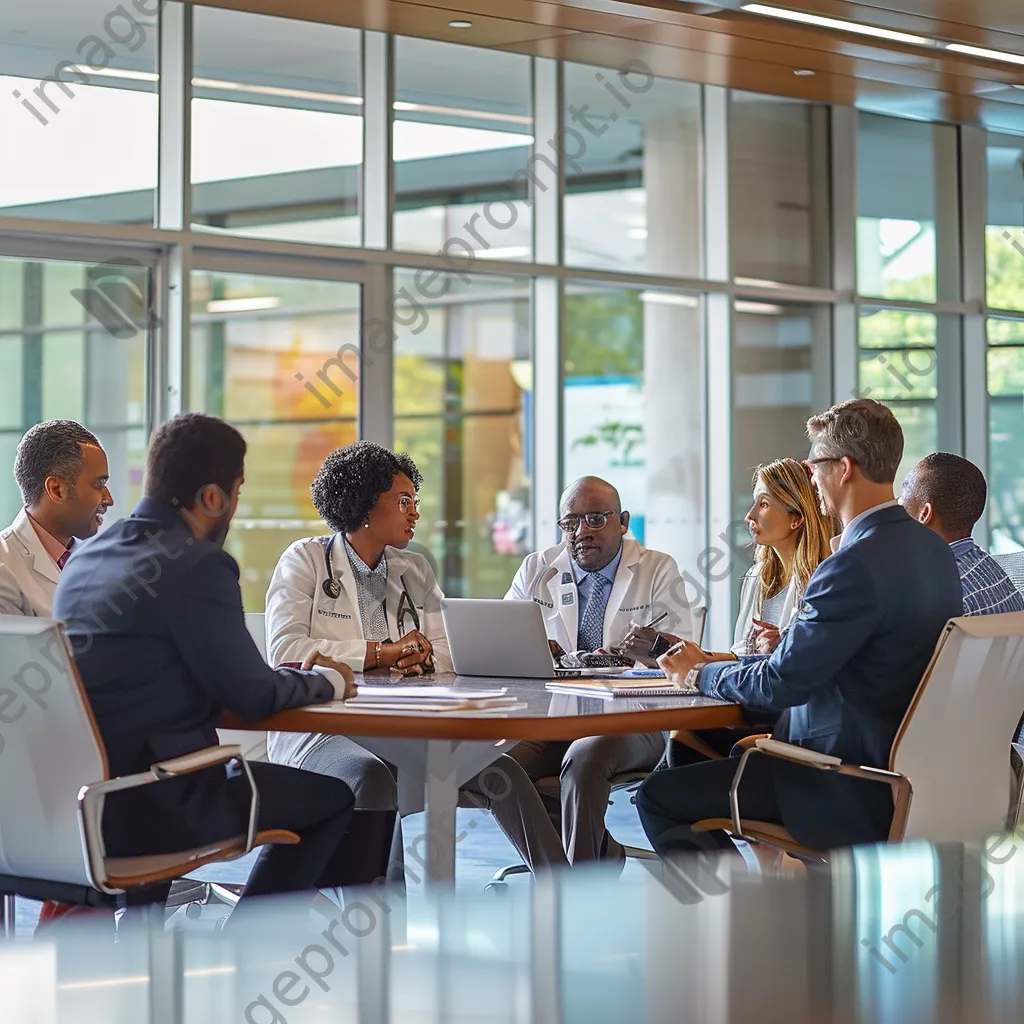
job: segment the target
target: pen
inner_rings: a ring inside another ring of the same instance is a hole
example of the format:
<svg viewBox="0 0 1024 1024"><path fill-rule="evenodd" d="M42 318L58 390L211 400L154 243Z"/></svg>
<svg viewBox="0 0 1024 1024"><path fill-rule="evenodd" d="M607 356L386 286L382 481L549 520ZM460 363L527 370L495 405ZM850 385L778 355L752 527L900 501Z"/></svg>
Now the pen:
<svg viewBox="0 0 1024 1024"><path fill-rule="evenodd" d="M648 629L652 628L655 626L661 621L669 615L668 611L666 611L641 628Z"/></svg>

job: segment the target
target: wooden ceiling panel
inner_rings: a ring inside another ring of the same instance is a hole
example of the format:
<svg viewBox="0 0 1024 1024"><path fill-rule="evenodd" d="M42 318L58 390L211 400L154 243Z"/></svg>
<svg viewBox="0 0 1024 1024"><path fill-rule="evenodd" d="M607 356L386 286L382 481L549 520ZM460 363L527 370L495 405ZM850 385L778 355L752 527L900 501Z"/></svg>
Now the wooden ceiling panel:
<svg viewBox="0 0 1024 1024"><path fill-rule="evenodd" d="M666 0L516 0L382 0L204 0L208 4L563 59L613 67L641 58L659 75L816 101L847 104L886 113L976 123L1024 133L1024 92L1011 86L1024 83L1024 67L765 18L737 10L741 0L719 0L718 8ZM818 14L1024 53L1024 0L864 0L767 0ZM471 20L471 29L450 29L451 20ZM795 76L797 69L814 71L814 76Z"/></svg>

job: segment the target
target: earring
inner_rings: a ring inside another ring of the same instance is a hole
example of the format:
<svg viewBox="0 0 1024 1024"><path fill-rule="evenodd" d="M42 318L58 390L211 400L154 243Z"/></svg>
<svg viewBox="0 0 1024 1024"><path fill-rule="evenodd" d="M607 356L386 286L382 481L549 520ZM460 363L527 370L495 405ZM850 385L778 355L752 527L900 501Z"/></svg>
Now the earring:
<svg viewBox="0 0 1024 1024"><path fill-rule="evenodd" d="M363 523L363 528L369 528L369 524L368 521Z"/></svg>

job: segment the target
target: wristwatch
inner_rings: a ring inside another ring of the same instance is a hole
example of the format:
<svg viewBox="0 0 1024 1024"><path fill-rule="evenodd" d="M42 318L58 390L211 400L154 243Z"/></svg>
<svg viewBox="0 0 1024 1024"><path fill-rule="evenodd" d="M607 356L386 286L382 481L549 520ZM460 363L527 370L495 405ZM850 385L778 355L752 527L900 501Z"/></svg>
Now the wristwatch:
<svg viewBox="0 0 1024 1024"><path fill-rule="evenodd" d="M687 674L680 686L683 691L693 693L699 693L699 678L701 670L706 666L704 664L700 664L693 667Z"/></svg>

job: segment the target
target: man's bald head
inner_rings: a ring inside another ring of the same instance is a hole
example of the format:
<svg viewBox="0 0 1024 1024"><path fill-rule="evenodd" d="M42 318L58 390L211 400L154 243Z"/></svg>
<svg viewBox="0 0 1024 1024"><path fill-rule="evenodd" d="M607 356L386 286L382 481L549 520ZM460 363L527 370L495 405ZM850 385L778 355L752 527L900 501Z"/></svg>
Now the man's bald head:
<svg viewBox="0 0 1024 1024"><path fill-rule="evenodd" d="M628 530L629 512L622 510L618 492L611 484L600 478L589 476L577 479L564 490L560 503L560 521L571 520L579 524L571 531L566 530L566 541L571 557L583 569L589 572L596 572L611 562L620 550L623 537ZM606 516L606 520L600 528L589 525L584 517L588 514L600 514Z"/></svg>
<svg viewBox="0 0 1024 1024"><path fill-rule="evenodd" d="M594 476L583 476L569 484L563 492L560 501L560 512L564 514L573 500L595 501L603 507L591 509L593 511L603 511L607 509L621 509L621 503L619 495L615 487L601 478Z"/></svg>

